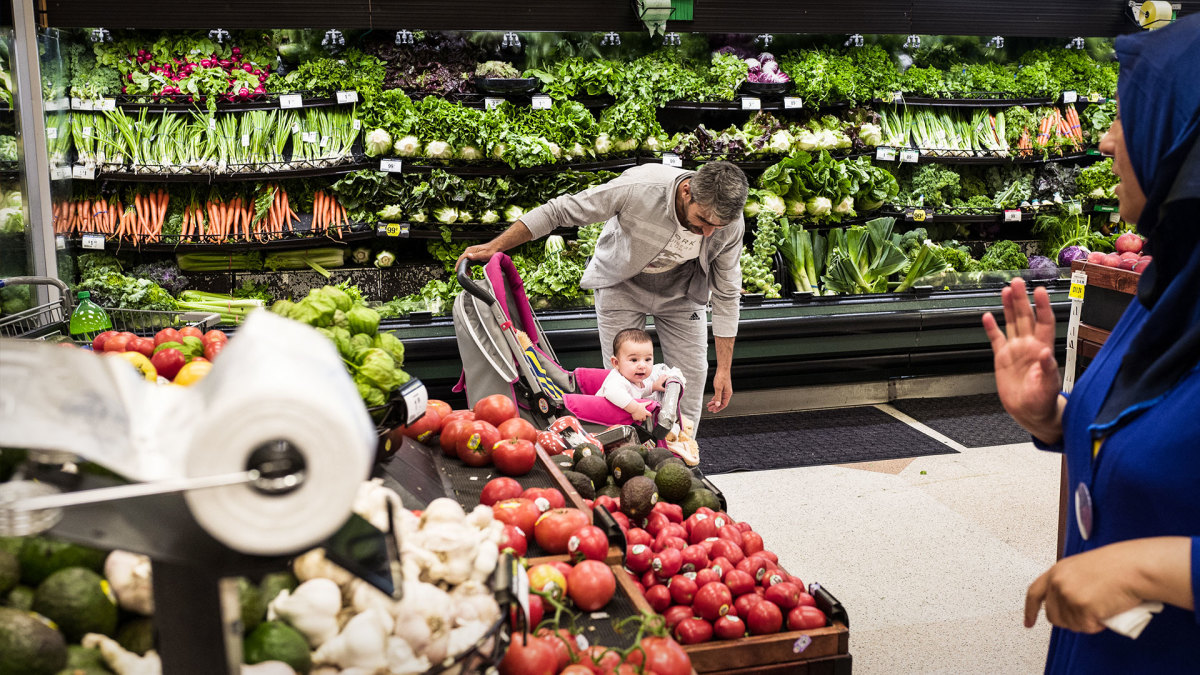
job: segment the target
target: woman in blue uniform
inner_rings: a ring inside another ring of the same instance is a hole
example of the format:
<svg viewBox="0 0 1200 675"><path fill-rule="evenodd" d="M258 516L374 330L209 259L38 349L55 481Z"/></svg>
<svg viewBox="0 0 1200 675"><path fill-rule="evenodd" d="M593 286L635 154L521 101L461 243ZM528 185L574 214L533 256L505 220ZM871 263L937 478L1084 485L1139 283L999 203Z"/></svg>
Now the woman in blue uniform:
<svg viewBox="0 0 1200 675"><path fill-rule="evenodd" d="M989 313L983 322L994 351L998 391L1007 411L1034 436L1038 447L1065 453L1074 504L1063 559L1035 580L1027 592L1025 624L1032 627L1042 606L1054 627L1045 670L1049 673L1200 673L1200 403L1200 15L1193 15L1161 30L1118 38L1115 46L1120 64L1119 116L1099 147L1114 158L1113 168L1122 183L1116 188L1123 220L1136 223L1154 260L1141 276L1136 297L1068 397L1059 392L1058 365L1053 357L1054 321L1045 289L1036 288L1032 311L1023 281L1017 278L1002 294L1006 325L1002 331ZM1109 629L1104 622L1147 602L1163 604L1136 639Z"/></svg>

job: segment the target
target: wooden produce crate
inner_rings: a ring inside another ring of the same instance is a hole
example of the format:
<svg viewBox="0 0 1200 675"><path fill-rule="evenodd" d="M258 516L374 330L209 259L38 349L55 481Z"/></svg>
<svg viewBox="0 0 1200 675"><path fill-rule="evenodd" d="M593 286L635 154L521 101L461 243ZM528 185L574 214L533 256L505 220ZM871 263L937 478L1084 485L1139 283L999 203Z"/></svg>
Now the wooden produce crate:
<svg viewBox="0 0 1200 675"><path fill-rule="evenodd" d="M1097 354L1136 293L1141 274L1131 271L1074 260L1072 264L1072 273L1081 272L1087 275L1087 281L1083 288L1083 299L1078 328L1078 339L1076 369L1077 376Z"/></svg>

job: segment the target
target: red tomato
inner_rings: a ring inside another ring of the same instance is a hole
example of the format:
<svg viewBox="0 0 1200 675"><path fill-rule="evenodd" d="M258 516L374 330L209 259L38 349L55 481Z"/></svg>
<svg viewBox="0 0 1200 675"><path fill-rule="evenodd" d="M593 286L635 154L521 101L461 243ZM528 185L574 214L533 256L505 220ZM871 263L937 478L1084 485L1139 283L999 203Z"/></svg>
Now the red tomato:
<svg viewBox="0 0 1200 675"><path fill-rule="evenodd" d="M723 580L734 597L738 597L745 594L753 592L756 585L754 578L749 574L737 569L732 569L725 573Z"/></svg>
<svg viewBox="0 0 1200 675"><path fill-rule="evenodd" d="M814 597L808 593L803 591L800 591L797 597L797 606L807 606L816 607L816 602Z"/></svg>
<svg viewBox="0 0 1200 675"><path fill-rule="evenodd" d="M626 534L626 541L629 546L640 544L649 546L653 541L653 537L647 532L640 528L630 528Z"/></svg>
<svg viewBox="0 0 1200 675"><path fill-rule="evenodd" d="M169 380L173 379L187 362L186 358L180 350L172 348L168 348L161 351L151 357L151 362L159 375Z"/></svg>
<svg viewBox="0 0 1200 675"><path fill-rule="evenodd" d="M692 668L690 658L680 645L670 638L648 637L641 640L641 646L645 653L645 657L641 664L645 672L652 672L658 675L690 675Z"/></svg>
<svg viewBox="0 0 1200 675"><path fill-rule="evenodd" d="M469 432L459 437L456 447L458 458L469 466L480 467L488 465L491 461L492 449L499 440L498 432L493 425L485 421L478 420L473 422Z"/></svg>
<svg viewBox="0 0 1200 675"><path fill-rule="evenodd" d="M764 546L763 538L758 533L751 531L744 531L741 536L741 544L743 552L748 556L763 550Z"/></svg>
<svg viewBox="0 0 1200 675"><path fill-rule="evenodd" d="M394 430L401 435L414 439L421 443L427 443L432 436L438 433L441 428L441 421L440 414L435 407L427 405L424 414L411 425L401 425Z"/></svg>
<svg viewBox="0 0 1200 675"><path fill-rule="evenodd" d="M802 591L794 584L789 581L775 584L766 590L763 598L778 605L782 611L788 611L799 604L799 596Z"/></svg>
<svg viewBox="0 0 1200 675"><path fill-rule="evenodd" d="M623 513L618 511L611 513L612 517L618 524L622 530L622 532L629 532L631 524L627 516Z"/></svg>
<svg viewBox="0 0 1200 675"><path fill-rule="evenodd" d="M204 333L201 339L206 343L210 341L221 341L223 342L228 340L227 334L220 330L213 329Z"/></svg>
<svg viewBox="0 0 1200 675"><path fill-rule="evenodd" d="M540 510L544 512L551 509L562 508L566 507L565 496L556 488L526 488L521 496L534 501Z"/></svg>
<svg viewBox="0 0 1200 675"><path fill-rule="evenodd" d="M568 578L569 596L580 609L590 612L598 610L606 605L615 593L616 581L612 571L607 565L596 560L584 560L575 565Z"/></svg>
<svg viewBox="0 0 1200 675"><path fill-rule="evenodd" d="M682 549L682 565L681 570L684 572L697 572L708 567L709 559L708 555L702 546L692 545Z"/></svg>
<svg viewBox="0 0 1200 675"><path fill-rule="evenodd" d="M548 553L554 555L568 553L568 543L571 536L590 523L588 515L581 510L568 508L558 508L546 512L537 519L534 529L534 536L539 546Z"/></svg>
<svg viewBox="0 0 1200 675"><path fill-rule="evenodd" d="M652 508L651 513L661 513L667 516L668 520L673 523L681 524L683 522L682 509L680 505L664 501L660 501ZM686 536L686 530L683 536Z"/></svg>
<svg viewBox="0 0 1200 675"><path fill-rule="evenodd" d="M521 529L527 536L534 531L534 526L541 513L532 501L523 498L501 500L493 505L493 515L496 520L513 525Z"/></svg>
<svg viewBox="0 0 1200 675"><path fill-rule="evenodd" d="M470 432L473 424L473 420L461 416L444 422L440 432L439 442L443 452L446 456L453 457L457 457L457 448L458 442L462 437Z"/></svg>
<svg viewBox="0 0 1200 675"><path fill-rule="evenodd" d="M690 605L674 605L666 610L663 614L668 631L673 630L678 623L686 619L693 617L693 612Z"/></svg>
<svg viewBox="0 0 1200 675"><path fill-rule="evenodd" d="M738 639L745 636L746 632L746 626L740 617L729 615L718 618L714 625L714 633L718 639Z"/></svg>
<svg viewBox="0 0 1200 675"><path fill-rule="evenodd" d="M199 338L203 338L203 332L198 328L194 326L186 326L178 330L179 334L184 337L191 336Z"/></svg>
<svg viewBox="0 0 1200 675"><path fill-rule="evenodd" d="M484 487L480 496L480 503L486 506L492 506L501 501L508 499L513 499L521 496L522 492L522 488L516 480L506 477L498 477L489 481Z"/></svg>
<svg viewBox="0 0 1200 675"><path fill-rule="evenodd" d="M524 419L519 417L515 417L504 421L497 426L502 439L520 438L528 441L531 443L536 443L538 430L531 423Z"/></svg>
<svg viewBox="0 0 1200 675"><path fill-rule="evenodd" d="M709 568L718 575L721 580L723 580L729 571L735 569L735 566L726 558L713 555Z"/></svg>
<svg viewBox="0 0 1200 675"><path fill-rule="evenodd" d="M654 555L652 550L647 544L635 544L627 548L625 566L632 572L639 575L647 572L650 568L651 561Z"/></svg>
<svg viewBox="0 0 1200 675"><path fill-rule="evenodd" d="M709 641L713 636L713 626L709 622L699 618L689 618L680 622L674 629L673 634L681 644L696 644Z"/></svg>
<svg viewBox="0 0 1200 675"><path fill-rule="evenodd" d="M770 601L764 600L750 607L749 611L744 619L752 635L772 634L779 632L783 624L783 616L779 607Z"/></svg>
<svg viewBox="0 0 1200 675"><path fill-rule="evenodd" d="M573 658L579 651L575 637L566 629L554 630L544 626L536 631L536 635L551 645L558 661L558 667L560 671L568 666ZM590 669L585 672L590 673Z"/></svg>
<svg viewBox="0 0 1200 675"><path fill-rule="evenodd" d="M98 352L104 352L104 346L108 339L117 334L116 331L109 330L100 333L93 339L92 346L93 351Z"/></svg>
<svg viewBox="0 0 1200 675"><path fill-rule="evenodd" d="M739 521L733 525L738 528L743 533L752 531L752 528L748 522L744 521Z"/></svg>
<svg viewBox="0 0 1200 675"><path fill-rule="evenodd" d="M667 584L671 594L672 600L678 605L685 605L690 606L694 600L699 587L694 579L681 575L676 575L671 578Z"/></svg>
<svg viewBox="0 0 1200 675"><path fill-rule="evenodd" d="M789 581L786 575L777 571L771 571L764 576L760 583L762 588L767 589L776 584Z"/></svg>
<svg viewBox="0 0 1200 675"><path fill-rule="evenodd" d="M735 610L738 616L744 616L748 614L749 610L753 605L763 601L763 597L755 593L749 593L738 597L734 603Z"/></svg>
<svg viewBox="0 0 1200 675"><path fill-rule="evenodd" d="M567 665L558 675L594 675L594 671L589 667L582 663Z"/></svg>
<svg viewBox="0 0 1200 675"><path fill-rule="evenodd" d="M585 650L580 663L589 668L591 673L602 675L614 673L622 664L621 657L618 653L606 647L599 645L594 645Z"/></svg>
<svg viewBox="0 0 1200 675"><path fill-rule="evenodd" d="M768 560L773 563L778 564L778 556L774 553L768 550L764 550L758 552L755 554Z"/></svg>
<svg viewBox="0 0 1200 675"><path fill-rule="evenodd" d="M601 506L607 510L611 515L619 512L620 505L619 501L620 500L607 495L600 495L594 501L594 506Z"/></svg>
<svg viewBox="0 0 1200 675"><path fill-rule="evenodd" d="M503 394L493 394L476 402L473 408L476 418L490 423L496 427L507 420L517 417L517 407L512 398Z"/></svg>
<svg viewBox="0 0 1200 675"><path fill-rule="evenodd" d="M738 544L725 538L721 538L713 543L711 555L714 559L719 558L726 558L730 562L732 567L745 558L740 546L740 539Z"/></svg>
<svg viewBox="0 0 1200 675"><path fill-rule="evenodd" d="M496 443L492 452L492 461L500 472L512 476L526 475L533 468L536 461L536 451L533 443L525 439L510 438Z"/></svg>
<svg viewBox="0 0 1200 675"><path fill-rule="evenodd" d="M217 340L213 340L205 343L203 353L206 359L213 360L225 347L228 341Z"/></svg>
<svg viewBox="0 0 1200 675"><path fill-rule="evenodd" d="M505 524L502 538L498 546L500 553L510 549L516 557L524 557L527 552L527 537L521 529L511 524Z"/></svg>
<svg viewBox="0 0 1200 675"><path fill-rule="evenodd" d="M717 537L720 528L716 524L715 519L708 517L702 517L693 524L689 530L689 542L692 544L697 544L710 538ZM693 514L694 517L700 514Z"/></svg>
<svg viewBox="0 0 1200 675"><path fill-rule="evenodd" d="M720 582L712 582L702 586L697 593L692 607L697 615L709 621L713 621L727 613L733 601L729 588Z"/></svg>
<svg viewBox="0 0 1200 675"><path fill-rule="evenodd" d="M661 580L656 577L653 570L647 570L638 581L646 589L648 589L661 584Z"/></svg>
<svg viewBox="0 0 1200 675"><path fill-rule="evenodd" d="M657 537L664 527L670 523L668 517L664 514L660 512L652 512L646 517L646 524L644 529L652 536Z"/></svg>
<svg viewBox="0 0 1200 675"><path fill-rule="evenodd" d="M568 539L567 548L571 555L573 561L579 562L583 560L602 561L606 559L609 547L608 538L602 529L593 525L588 525L581 528Z"/></svg>
<svg viewBox="0 0 1200 675"><path fill-rule="evenodd" d="M656 550L663 550L669 548L673 548L682 552L687 546L687 542L676 536L662 536L667 533L660 533L660 535L651 546Z"/></svg>
<svg viewBox="0 0 1200 675"><path fill-rule="evenodd" d="M680 550L675 548L665 548L654 555L651 561L651 568L659 579L666 580L674 576L679 572L682 565L682 556Z"/></svg>
<svg viewBox="0 0 1200 675"><path fill-rule="evenodd" d="M672 601L669 589L665 585L657 584L647 588L644 594L647 601L655 612L660 614L670 607Z"/></svg>
<svg viewBox="0 0 1200 675"><path fill-rule="evenodd" d="M155 347L165 342L175 342L182 343L182 334L177 330L173 328L164 328L156 333L154 339Z"/></svg>
<svg viewBox="0 0 1200 675"><path fill-rule="evenodd" d="M687 536L686 528L684 528L681 524L669 522L657 533L660 535L664 533L668 535L686 540Z"/></svg>
<svg viewBox="0 0 1200 675"><path fill-rule="evenodd" d="M129 350L129 343L138 337L134 334L129 332L120 332L112 336L104 343L105 352L124 352Z"/></svg>
<svg viewBox="0 0 1200 675"><path fill-rule="evenodd" d="M754 578L755 583L759 583L766 572L767 568L767 561L763 558L756 556L752 556L744 559L736 565L736 569L740 570L747 573Z"/></svg>
<svg viewBox="0 0 1200 675"><path fill-rule="evenodd" d="M541 596L533 593L527 594L529 609L529 622L531 627L535 627L540 624L544 615L544 602Z"/></svg>
<svg viewBox="0 0 1200 675"><path fill-rule="evenodd" d="M719 582L722 576L710 568L707 567L696 571L696 579L697 583L701 588L708 583L715 582Z"/></svg>
<svg viewBox="0 0 1200 675"><path fill-rule="evenodd" d="M742 540L742 532L732 524L728 524L718 530L718 537L732 542L740 547Z"/></svg>
<svg viewBox="0 0 1200 675"><path fill-rule="evenodd" d="M127 343L127 351L131 351L140 353L144 355L148 358L152 357L155 346L151 338L139 337L135 337ZM205 354L208 356L206 349Z"/></svg>
<svg viewBox="0 0 1200 675"><path fill-rule="evenodd" d="M823 612L815 607L806 605L798 605L789 612L787 620L789 630L807 630L825 627L827 623L827 619Z"/></svg>
<svg viewBox="0 0 1200 675"><path fill-rule="evenodd" d="M556 675L558 661L552 645L541 638L518 633L513 635L511 643L503 659L499 665L500 675Z"/></svg>

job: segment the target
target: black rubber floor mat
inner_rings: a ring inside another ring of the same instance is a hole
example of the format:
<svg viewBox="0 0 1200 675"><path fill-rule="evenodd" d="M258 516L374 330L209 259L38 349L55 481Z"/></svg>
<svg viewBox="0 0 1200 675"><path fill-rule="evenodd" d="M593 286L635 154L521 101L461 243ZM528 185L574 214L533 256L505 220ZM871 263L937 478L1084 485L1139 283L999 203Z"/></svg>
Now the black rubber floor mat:
<svg viewBox="0 0 1200 675"><path fill-rule="evenodd" d="M740 471L753 471L882 460L957 452L884 412L872 407L849 408L712 419L706 420L699 438L701 470L707 475Z"/></svg>
<svg viewBox="0 0 1200 675"><path fill-rule="evenodd" d="M982 394L969 396L897 400L890 404L898 410L966 447L975 448L1029 442L1030 434L1020 427L1004 410L996 394Z"/></svg>

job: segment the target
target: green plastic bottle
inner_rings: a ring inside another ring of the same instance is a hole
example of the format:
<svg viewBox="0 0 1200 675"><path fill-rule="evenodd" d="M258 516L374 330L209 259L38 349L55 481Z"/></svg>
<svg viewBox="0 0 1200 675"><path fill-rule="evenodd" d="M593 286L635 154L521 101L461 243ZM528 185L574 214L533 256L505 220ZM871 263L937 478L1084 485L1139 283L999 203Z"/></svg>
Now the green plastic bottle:
<svg viewBox="0 0 1200 675"><path fill-rule="evenodd" d="M82 290L78 295L78 303L70 318L69 327L70 338L75 341L81 343L86 342L90 343L97 335L112 328L111 319L101 307L90 300L90 293Z"/></svg>

